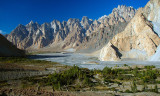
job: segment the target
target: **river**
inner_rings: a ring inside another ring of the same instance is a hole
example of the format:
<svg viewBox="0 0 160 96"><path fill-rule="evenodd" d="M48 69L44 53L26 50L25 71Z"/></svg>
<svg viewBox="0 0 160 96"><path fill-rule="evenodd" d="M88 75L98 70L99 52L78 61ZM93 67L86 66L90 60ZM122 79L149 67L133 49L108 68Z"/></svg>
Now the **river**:
<svg viewBox="0 0 160 96"><path fill-rule="evenodd" d="M43 54L37 54L37 55L30 57L33 59L43 60L57 62L62 64L71 66L76 65L83 68L94 69L98 69L102 70L103 68L107 66L109 67L113 67L118 65L119 66L124 66L122 65L126 64L130 66L135 65L153 65L157 67L155 68L160 68L160 62L158 61L99 61L98 58L84 55L85 54L75 53L47 53Z"/></svg>

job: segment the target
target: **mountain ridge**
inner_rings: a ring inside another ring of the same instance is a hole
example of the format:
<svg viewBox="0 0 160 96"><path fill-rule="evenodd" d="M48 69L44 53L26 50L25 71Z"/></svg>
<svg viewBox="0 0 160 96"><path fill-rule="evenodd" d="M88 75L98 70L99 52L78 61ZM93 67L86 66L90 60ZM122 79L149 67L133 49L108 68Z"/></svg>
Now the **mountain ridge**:
<svg viewBox="0 0 160 96"><path fill-rule="evenodd" d="M58 46L59 50L64 50L69 48L82 49L80 48L84 46L79 46L84 42L89 42L85 40L87 39L85 38L92 37L91 35L96 34L101 30L103 31L103 27L104 28L116 25L120 23L121 22L129 22L134 15L135 15L136 11L133 7L129 7L125 6L121 5L123 6L118 6L118 8L114 8L112 12L109 16L109 18L105 18L102 20L94 20L90 19L86 16L83 17L82 20L74 18L67 19L69 20L67 21L63 21L61 22L57 20L53 20L52 22L48 23L44 23L41 25L36 22L31 21L31 22L25 25L20 24L20 25L15 28L8 36L7 34L7 39L19 48L21 49L32 50L37 50L45 48L50 48L57 49ZM111 29L108 29L104 31L107 31ZM121 13L121 17L120 15L119 13ZM100 34L103 35L103 34L104 33ZM98 36L100 35L95 35Z"/></svg>

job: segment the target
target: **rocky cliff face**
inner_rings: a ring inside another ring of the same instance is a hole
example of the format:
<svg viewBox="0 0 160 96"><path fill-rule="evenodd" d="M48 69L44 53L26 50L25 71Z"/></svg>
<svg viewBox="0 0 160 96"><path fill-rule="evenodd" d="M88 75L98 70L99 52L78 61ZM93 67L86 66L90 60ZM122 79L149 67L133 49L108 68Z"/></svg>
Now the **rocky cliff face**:
<svg viewBox="0 0 160 96"><path fill-rule="evenodd" d="M114 36L119 33L123 31L127 25L129 23L127 22L119 22L118 24L106 26L107 27L98 28L98 30L94 32L90 33L90 35L85 37L85 38L82 43L77 49L78 50L81 52L87 52L91 53L89 52L95 52L93 51L99 50L107 44L113 37Z"/></svg>
<svg viewBox="0 0 160 96"><path fill-rule="evenodd" d="M115 61L126 58L131 58L135 59L146 60L151 56L155 54L157 47L160 43L160 39L157 32L156 32L154 24L151 23L155 22L159 23L160 21L158 12L160 11L159 6L160 3L159 0L152 0L144 7L146 8L140 8L134 17L127 26L124 31L120 33L113 37L113 39L109 41L109 43L103 48L102 49L100 55L100 60L105 61ZM106 50L110 50L111 51L106 51Z"/></svg>
<svg viewBox="0 0 160 96"><path fill-rule="evenodd" d="M89 17L84 16L81 21L78 19L72 19L72 18L67 21L59 22L61 21L54 20L50 23L45 23L41 25L32 21L28 24L24 26L25 25L18 25L16 29L14 29L8 36L7 34L7 39L10 41L19 48L22 49L32 50L43 49L47 49L49 48L53 50L54 49L65 50L63 49L73 48L80 49L89 48L90 45L99 46L94 48L100 48L110 40L115 35L124 29L126 25L131 19L135 14L136 10L134 8L125 6L121 5L123 6L118 6L118 8L113 9L112 13L108 16L104 16L97 20L92 21L94 20L87 18ZM95 40L94 41L94 42L91 41Z"/></svg>
<svg viewBox="0 0 160 96"><path fill-rule="evenodd" d="M16 48L16 46L15 46L10 42L3 36L0 34L0 56L24 56L25 54L25 52L21 50Z"/></svg>

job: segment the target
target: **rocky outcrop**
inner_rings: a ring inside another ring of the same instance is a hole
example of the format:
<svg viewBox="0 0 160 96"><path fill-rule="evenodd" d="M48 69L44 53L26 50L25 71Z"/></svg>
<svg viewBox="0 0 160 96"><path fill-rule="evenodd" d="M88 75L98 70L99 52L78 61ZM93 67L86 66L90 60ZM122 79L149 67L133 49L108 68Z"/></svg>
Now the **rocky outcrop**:
<svg viewBox="0 0 160 96"><path fill-rule="evenodd" d="M134 16L136 11L134 8L125 6L121 5L123 6L118 6L118 8L115 8L110 15L106 17L102 17L98 20L94 20L94 21L85 16L81 20L77 19L73 19L71 18L67 21L59 22L61 21L55 20L54 20L50 23L45 23L41 25L36 22L35 23L32 21L28 24L24 26L20 24L17 28L13 30L10 34L6 36L8 40L21 49L31 50L48 49L51 51L55 49L58 50L64 50L70 48L74 48L78 50L82 49L83 48L89 48L90 45L96 46L100 46L94 48L102 48L103 45L107 43L115 35L121 31L125 27L127 22ZM119 28L117 27L121 25ZM103 42L105 43L100 43Z"/></svg>
<svg viewBox="0 0 160 96"><path fill-rule="evenodd" d="M151 20L156 21L155 18L153 19L148 20L148 16L152 17L156 17L157 19L158 14L153 14L154 11L155 13L156 8L154 9L151 8L152 6L150 3L154 3L153 5L159 4L158 2L160 1L156 0L153 0L151 1L145 6L151 5L149 6L151 7L140 8L133 19L132 19L123 32L120 33L113 37L112 41L111 39L110 41L109 45L108 43L101 51L100 58L100 60L105 61L115 61L119 59L119 58L123 59L124 58L138 58L142 60L143 59L147 60L148 58L154 54L155 54L157 47L160 43L160 39L156 33L155 33L152 22L150 22ZM109 46L111 42L112 45L115 46L118 51L118 52L122 54L122 56L116 57L114 56L117 55L117 51L116 54L114 50L111 46ZM145 9L149 8L153 9L152 10L152 11L148 9L148 10ZM104 51L106 50L111 50L109 51ZM111 55L106 55L108 54L113 54ZM128 54L131 53L133 54ZM158 21L159 23L159 20Z"/></svg>
<svg viewBox="0 0 160 96"><path fill-rule="evenodd" d="M25 56L25 52L21 50L16 48L16 46L15 46L10 42L3 36L0 34L0 56Z"/></svg>
<svg viewBox="0 0 160 96"><path fill-rule="evenodd" d="M118 61L120 58L119 54L120 55L119 53L118 55L118 51L114 45L109 42L107 45L108 46L106 46L102 49L100 55L101 53L100 57L102 61L108 60L112 61L116 61L114 60ZM110 58L111 57L113 58Z"/></svg>

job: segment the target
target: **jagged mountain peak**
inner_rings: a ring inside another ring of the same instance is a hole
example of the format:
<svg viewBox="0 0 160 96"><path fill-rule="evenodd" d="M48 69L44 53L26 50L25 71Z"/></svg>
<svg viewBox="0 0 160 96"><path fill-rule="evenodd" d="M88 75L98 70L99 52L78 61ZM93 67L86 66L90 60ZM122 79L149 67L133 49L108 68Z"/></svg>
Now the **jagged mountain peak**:
<svg viewBox="0 0 160 96"><path fill-rule="evenodd" d="M33 22L32 20L25 26L28 27L32 27L36 26L40 27L41 25L37 22Z"/></svg>
<svg viewBox="0 0 160 96"><path fill-rule="evenodd" d="M32 20L25 26L32 26L34 23Z"/></svg>
<svg viewBox="0 0 160 96"><path fill-rule="evenodd" d="M134 16L136 12L136 8L135 10L134 8L130 6L128 7L125 5L118 5L118 7L113 9L111 14L107 15L105 15L99 18L98 21L103 23L108 22L112 25L115 24L116 24L120 21L121 22L127 22L131 20Z"/></svg>
<svg viewBox="0 0 160 96"><path fill-rule="evenodd" d="M113 9L112 13L117 12L120 16L124 17L125 14L126 16L126 12L129 16L131 16L132 19L134 15L132 15L136 13L136 9L135 9L131 6L127 7L126 5L118 5L118 7Z"/></svg>
<svg viewBox="0 0 160 96"><path fill-rule="evenodd" d="M33 24L34 22L31 20L29 24Z"/></svg>
<svg viewBox="0 0 160 96"><path fill-rule="evenodd" d="M25 26L21 24L20 24L10 33L19 33L17 34L22 33L26 33L26 31L27 31Z"/></svg>
<svg viewBox="0 0 160 96"><path fill-rule="evenodd" d="M19 25L15 28L24 27L26 27L22 24L17 24Z"/></svg>
<svg viewBox="0 0 160 96"><path fill-rule="evenodd" d="M42 24L42 26L51 25L47 22L46 22Z"/></svg>
<svg viewBox="0 0 160 96"><path fill-rule="evenodd" d="M76 18L70 18L70 20L69 18L67 22L79 22L80 20Z"/></svg>
<svg viewBox="0 0 160 96"><path fill-rule="evenodd" d="M118 5L118 7L113 9L112 12L116 12L115 11L120 13L123 12L132 11L130 10L136 11L136 9L135 9L131 6L122 5Z"/></svg>
<svg viewBox="0 0 160 96"><path fill-rule="evenodd" d="M50 23L62 23L58 20L55 20L55 19Z"/></svg>
<svg viewBox="0 0 160 96"><path fill-rule="evenodd" d="M88 20L89 22L89 18L87 16L83 16L82 19L82 21Z"/></svg>
<svg viewBox="0 0 160 96"><path fill-rule="evenodd" d="M88 18L87 16L83 16L81 22L81 24L86 31L93 22L93 20Z"/></svg>
<svg viewBox="0 0 160 96"><path fill-rule="evenodd" d="M97 25L101 23L100 22L96 20L95 21L94 19L93 24Z"/></svg>
<svg viewBox="0 0 160 96"><path fill-rule="evenodd" d="M134 10L133 6L120 5L117 6L119 7L113 9L113 10L116 9L120 9L118 10L124 9L133 8Z"/></svg>

